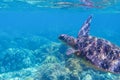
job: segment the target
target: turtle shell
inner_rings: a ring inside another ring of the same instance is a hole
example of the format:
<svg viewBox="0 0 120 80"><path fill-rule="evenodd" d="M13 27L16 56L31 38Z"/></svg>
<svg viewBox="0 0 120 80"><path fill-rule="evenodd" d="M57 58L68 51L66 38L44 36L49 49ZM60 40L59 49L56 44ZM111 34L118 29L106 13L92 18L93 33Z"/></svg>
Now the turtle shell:
<svg viewBox="0 0 120 80"><path fill-rule="evenodd" d="M83 58L94 66L99 69L103 69L102 70L111 72L116 73L120 73L120 48L118 47L106 40L90 36L83 36L79 38L78 38L77 42L77 46L80 52L80 55L76 55L78 56L82 58Z"/></svg>

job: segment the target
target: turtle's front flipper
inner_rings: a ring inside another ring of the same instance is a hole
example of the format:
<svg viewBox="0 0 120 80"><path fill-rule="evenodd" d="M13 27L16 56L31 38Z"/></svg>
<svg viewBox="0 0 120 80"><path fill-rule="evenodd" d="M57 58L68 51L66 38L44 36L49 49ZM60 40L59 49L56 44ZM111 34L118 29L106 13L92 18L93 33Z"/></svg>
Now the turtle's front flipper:
<svg viewBox="0 0 120 80"><path fill-rule="evenodd" d="M72 49L74 48L71 48L67 49L67 50L66 54L69 55L74 53L78 55L80 54L80 51L78 50Z"/></svg>
<svg viewBox="0 0 120 80"><path fill-rule="evenodd" d="M85 36L89 35L89 31L91 19L92 19L92 14L91 17L90 15L86 21L85 21L83 25L79 31L78 36L78 38L82 36Z"/></svg>

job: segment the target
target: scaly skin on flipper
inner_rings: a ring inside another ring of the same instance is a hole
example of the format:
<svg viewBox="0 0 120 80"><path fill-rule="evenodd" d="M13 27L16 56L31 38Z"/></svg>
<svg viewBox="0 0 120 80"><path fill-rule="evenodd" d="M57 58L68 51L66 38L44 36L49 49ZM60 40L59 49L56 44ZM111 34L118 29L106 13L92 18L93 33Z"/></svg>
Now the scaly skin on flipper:
<svg viewBox="0 0 120 80"><path fill-rule="evenodd" d="M77 55L75 51L76 56L81 57L79 58L83 58L91 64L99 69L103 69L102 70L114 73L120 73L120 49L119 47L104 39L99 38L91 36L90 34L89 36L89 32L90 24L92 16L90 16L85 22L81 28L78 34L78 37L76 38L63 34L65 35L60 35L59 38L61 40L70 46L76 51L79 51L79 55L78 53Z"/></svg>

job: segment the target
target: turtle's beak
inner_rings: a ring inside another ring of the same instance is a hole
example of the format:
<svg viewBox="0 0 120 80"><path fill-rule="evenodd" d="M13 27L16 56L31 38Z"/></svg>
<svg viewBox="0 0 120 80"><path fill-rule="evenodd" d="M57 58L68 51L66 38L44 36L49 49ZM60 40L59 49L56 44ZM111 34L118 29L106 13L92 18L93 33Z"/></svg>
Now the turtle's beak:
<svg viewBox="0 0 120 80"><path fill-rule="evenodd" d="M64 34L61 35L57 38L60 38L58 39L65 43L68 43L67 39L68 41L68 35Z"/></svg>
<svg viewBox="0 0 120 80"><path fill-rule="evenodd" d="M66 40L65 39L65 35L63 34L59 36L58 39L60 39L62 41Z"/></svg>

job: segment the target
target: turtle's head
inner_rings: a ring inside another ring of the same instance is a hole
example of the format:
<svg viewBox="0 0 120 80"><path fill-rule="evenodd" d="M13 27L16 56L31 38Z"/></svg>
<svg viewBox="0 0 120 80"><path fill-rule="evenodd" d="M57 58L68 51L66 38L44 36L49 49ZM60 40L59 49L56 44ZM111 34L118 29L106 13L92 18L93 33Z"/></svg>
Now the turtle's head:
<svg viewBox="0 0 120 80"><path fill-rule="evenodd" d="M74 48L74 47L76 43L76 39L74 37L64 34L63 34L58 37L61 41Z"/></svg>

